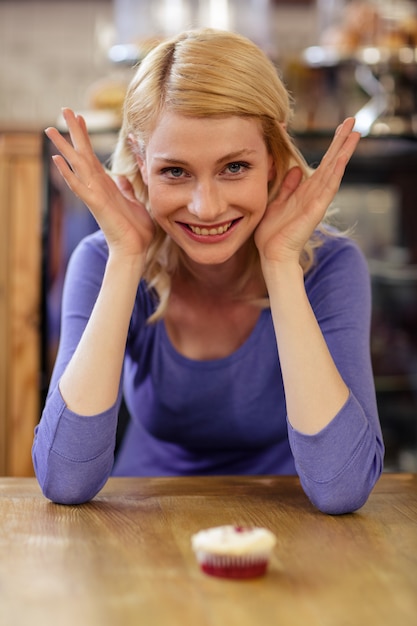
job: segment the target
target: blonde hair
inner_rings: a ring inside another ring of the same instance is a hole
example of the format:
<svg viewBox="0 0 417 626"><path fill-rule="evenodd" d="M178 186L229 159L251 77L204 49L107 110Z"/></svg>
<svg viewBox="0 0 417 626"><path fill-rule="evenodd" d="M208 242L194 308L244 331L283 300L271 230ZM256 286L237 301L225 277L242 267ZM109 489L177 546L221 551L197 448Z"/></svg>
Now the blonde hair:
<svg viewBox="0 0 417 626"><path fill-rule="evenodd" d="M306 177L310 174L310 169L286 130L292 116L291 99L273 64L260 48L245 37L234 33L203 28L184 32L173 38L158 45L144 58L130 84L125 98L123 121L112 161L112 173L129 177L137 198L148 206L148 194L138 166L135 149L144 156L147 142L163 112L169 110L188 116L203 117L233 115L253 118L260 121L267 147L275 162L276 175L269 185L269 201L277 194L284 177L290 167L298 165ZM155 289L160 303L149 321L155 321L163 316L170 293L171 277L179 263L185 263L179 248L157 224L156 235L148 253L144 277L149 286ZM259 262L257 250L252 240L252 252L249 256L237 290L246 283ZM304 249L301 262L305 272L310 268L314 259L314 248L320 245L320 239L313 236ZM132 147L132 135L136 148Z"/></svg>

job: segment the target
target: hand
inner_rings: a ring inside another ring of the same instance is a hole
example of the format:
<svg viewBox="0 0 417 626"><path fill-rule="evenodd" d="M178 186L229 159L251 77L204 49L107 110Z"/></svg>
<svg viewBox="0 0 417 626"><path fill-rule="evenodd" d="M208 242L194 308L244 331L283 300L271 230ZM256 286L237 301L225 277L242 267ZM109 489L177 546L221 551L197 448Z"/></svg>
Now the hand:
<svg viewBox="0 0 417 626"><path fill-rule="evenodd" d="M105 235L110 251L126 256L139 256L144 259L155 230L154 224L145 206L136 199L132 186L127 178L120 177L115 181L106 172L93 150L84 118L69 109L64 109L63 115L68 127L72 145L54 128L48 128L45 132L61 154L52 157L58 170L73 193L83 201L90 210Z"/></svg>
<svg viewBox="0 0 417 626"><path fill-rule="evenodd" d="M320 223L339 188L346 167L360 139L359 133L353 131L355 120L349 117L337 129L331 144L318 167L310 177L302 181L302 173L300 167L294 167L288 171L277 197L269 205L255 233L255 241L259 251L262 264L268 263L299 262L300 254L316 227Z"/></svg>

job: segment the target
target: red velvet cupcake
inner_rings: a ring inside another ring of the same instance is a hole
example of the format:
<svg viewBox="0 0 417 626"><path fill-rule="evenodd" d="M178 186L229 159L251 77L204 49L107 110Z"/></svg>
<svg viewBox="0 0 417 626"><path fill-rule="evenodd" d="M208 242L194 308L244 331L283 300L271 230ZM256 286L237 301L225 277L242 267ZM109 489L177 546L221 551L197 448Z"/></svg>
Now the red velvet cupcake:
<svg viewBox="0 0 417 626"><path fill-rule="evenodd" d="M192 546L202 571L209 575L232 579L244 579L258 577L265 574L268 566L271 553L276 541L274 534L265 528L233 526L229 525L211 528L203 530L192 536Z"/></svg>

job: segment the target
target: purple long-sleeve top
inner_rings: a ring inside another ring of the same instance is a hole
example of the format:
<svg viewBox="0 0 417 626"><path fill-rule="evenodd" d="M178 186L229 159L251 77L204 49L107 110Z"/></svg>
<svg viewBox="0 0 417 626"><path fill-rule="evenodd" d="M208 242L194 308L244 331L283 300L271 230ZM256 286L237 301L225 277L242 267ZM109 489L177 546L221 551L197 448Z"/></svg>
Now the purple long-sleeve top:
<svg viewBox="0 0 417 626"><path fill-rule="evenodd" d="M256 475L297 474L308 497L322 511L335 514L356 510L365 503L382 470L384 451L377 409L370 355L370 282L366 261L354 242L345 237L329 237L317 251L315 264L305 277L306 291L333 358L350 391L348 400L331 422L317 434L306 435L292 428L287 419L285 397L278 353L270 309L263 310L254 329L242 346L226 358L198 361L184 357L171 345L163 320L153 324L145 323L155 306L155 298L142 280L139 286L129 329L118 401L104 412L93 416L78 415L68 409L59 389L59 380L81 337L99 292L109 252L103 235L99 230L82 241L71 258L65 282L60 346L42 417L35 430L33 457L35 472L45 496L56 502L72 504L88 501L103 487L109 476ZM116 458L114 453L117 422L122 394L129 410L130 420ZM299 380L299 393L303 393L303 382Z"/></svg>

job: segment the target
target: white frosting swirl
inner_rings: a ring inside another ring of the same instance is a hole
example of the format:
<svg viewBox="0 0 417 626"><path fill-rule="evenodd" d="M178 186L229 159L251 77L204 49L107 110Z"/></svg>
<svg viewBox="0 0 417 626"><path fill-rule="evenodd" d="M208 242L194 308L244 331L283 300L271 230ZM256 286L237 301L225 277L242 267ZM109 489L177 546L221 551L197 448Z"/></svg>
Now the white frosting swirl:
<svg viewBox="0 0 417 626"><path fill-rule="evenodd" d="M256 552L269 552L274 546L276 542L276 537L272 532L264 528L254 527L243 527L228 525L215 527L202 530L192 536L191 540L194 551L199 552L203 551L218 554L231 554L238 555Z"/></svg>

